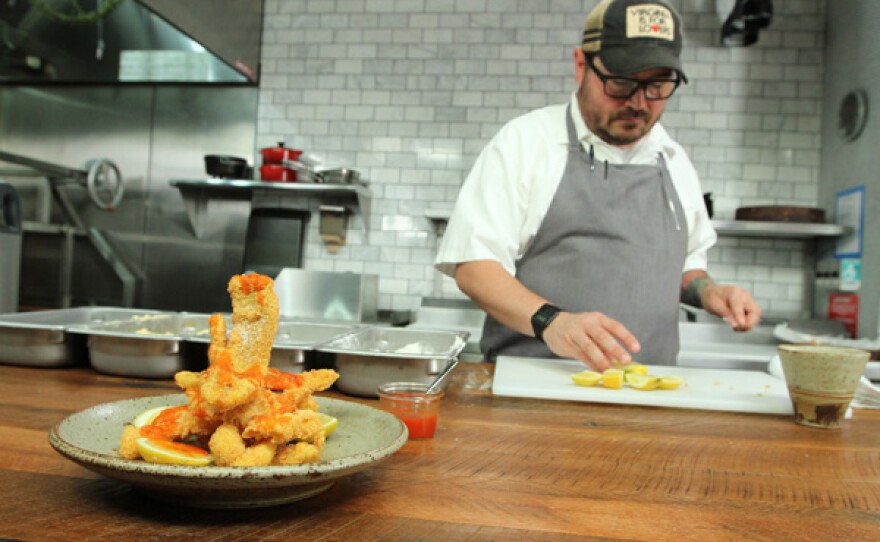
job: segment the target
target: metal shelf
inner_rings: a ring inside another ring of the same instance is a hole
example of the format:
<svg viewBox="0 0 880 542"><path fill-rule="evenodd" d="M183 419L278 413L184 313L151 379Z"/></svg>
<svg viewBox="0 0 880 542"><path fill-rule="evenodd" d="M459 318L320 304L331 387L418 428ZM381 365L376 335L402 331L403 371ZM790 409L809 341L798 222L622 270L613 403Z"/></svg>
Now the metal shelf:
<svg viewBox="0 0 880 542"><path fill-rule="evenodd" d="M805 239L824 237L834 238L843 236L851 232L852 228L835 224L799 223L727 220L712 220L712 224L719 236L736 237L794 238ZM451 211L443 209L429 209L424 212L427 218L441 227L448 221Z"/></svg>
<svg viewBox="0 0 880 542"><path fill-rule="evenodd" d="M719 236L746 237L793 238L808 239L822 237L840 237L850 232L852 228L834 224L774 222L758 221L719 220L711 220Z"/></svg>
<svg viewBox="0 0 880 542"><path fill-rule="evenodd" d="M339 198L345 200L350 200L346 206L356 215L360 216L366 233L371 201L371 192L365 185L357 184L289 183L210 178L197 180L171 180L170 184L179 189L183 198L191 225L197 238L203 235L203 218L206 214L209 201L213 199L233 199L250 200L255 192L321 198Z"/></svg>

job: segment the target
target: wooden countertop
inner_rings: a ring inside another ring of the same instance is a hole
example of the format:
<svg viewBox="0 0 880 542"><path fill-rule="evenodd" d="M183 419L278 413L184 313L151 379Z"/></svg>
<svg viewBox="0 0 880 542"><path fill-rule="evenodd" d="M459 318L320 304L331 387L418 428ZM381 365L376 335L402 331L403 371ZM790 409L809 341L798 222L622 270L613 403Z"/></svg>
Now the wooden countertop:
<svg viewBox="0 0 880 542"><path fill-rule="evenodd" d="M127 486L85 470L57 454L47 443L47 430L66 415L102 402L176 392L172 382L104 376L85 367L52 369L0 366L0 538L27 540L293 540L532 540L563 541L587 538L629 540L880 540L880 411L858 410L841 431L823 431L797 426L788 417L494 397L490 393L492 365L463 363L454 372L434 439L408 442L398 453L373 468L344 479L319 497L273 508L225 511L189 509L149 501ZM378 401L328 394L373 405Z"/></svg>

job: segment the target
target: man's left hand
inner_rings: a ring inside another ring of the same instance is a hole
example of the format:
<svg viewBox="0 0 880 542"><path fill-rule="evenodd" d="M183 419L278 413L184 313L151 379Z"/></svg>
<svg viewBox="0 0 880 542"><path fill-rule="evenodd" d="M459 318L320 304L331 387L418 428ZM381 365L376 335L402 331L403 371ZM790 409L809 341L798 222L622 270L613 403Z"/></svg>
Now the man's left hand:
<svg viewBox="0 0 880 542"><path fill-rule="evenodd" d="M749 292L737 286L712 283L703 288L700 296L702 301L703 308L709 312L724 319L736 331L747 331L753 328L760 321L761 310L758 304Z"/></svg>

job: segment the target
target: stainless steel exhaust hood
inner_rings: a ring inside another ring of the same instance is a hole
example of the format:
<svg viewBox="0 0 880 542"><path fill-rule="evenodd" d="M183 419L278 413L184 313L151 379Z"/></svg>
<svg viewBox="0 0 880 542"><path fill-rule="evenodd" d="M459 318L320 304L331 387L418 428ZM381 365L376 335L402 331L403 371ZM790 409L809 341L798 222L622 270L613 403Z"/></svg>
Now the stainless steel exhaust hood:
<svg viewBox="0 0 880 542"><path fill-rule="evenodd" d="M0 10L0 77L2 83L37 84L182 83L257 84L259 77L259 62L264 0L6 0Z"/></svg>

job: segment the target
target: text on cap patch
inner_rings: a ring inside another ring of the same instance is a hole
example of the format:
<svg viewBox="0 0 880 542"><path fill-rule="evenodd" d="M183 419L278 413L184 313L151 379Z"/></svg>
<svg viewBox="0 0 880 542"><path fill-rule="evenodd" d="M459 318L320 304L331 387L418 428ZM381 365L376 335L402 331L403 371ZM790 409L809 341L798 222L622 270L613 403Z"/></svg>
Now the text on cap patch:
<svg viewBox="0 0 880 542"><path fill-rule="evenodd" d="M674 41L674 20L671 13L667 8L657 5L638 5L627 7L626 32L627 38L656 38Z"/></svg>

